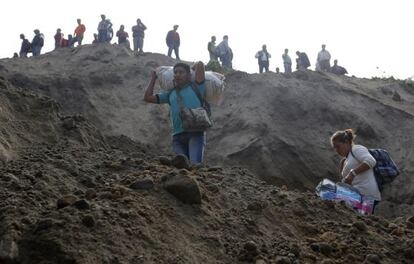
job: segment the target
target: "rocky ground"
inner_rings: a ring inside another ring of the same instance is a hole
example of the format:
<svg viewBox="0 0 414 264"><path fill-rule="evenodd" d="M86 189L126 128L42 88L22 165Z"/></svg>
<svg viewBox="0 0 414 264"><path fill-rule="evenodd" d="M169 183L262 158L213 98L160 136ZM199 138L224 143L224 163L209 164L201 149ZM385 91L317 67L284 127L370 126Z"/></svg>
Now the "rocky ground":
<svg viewBox="0 0 414 264"><path fill-rule="evenodd" d="M168 127L164 124L166 109L137 103L152 66L172 63L164 56L147 54L138 61L127 51L114 47L99 47L94 51L87 46L77 50L64 50L26 61L0 60L0 248L0 263L24 264L31 263L326 263L411 263L414 256L414 218L411 189L408 179L413 170L411 134L406 134L413 126L412 89L394 80L364 80L311 73L296 73L290 77L271 73L261 76L235 72L227 75L228 89L222 107L216 109L216 126L211 132L207 166L183 170L172 165L168 142ZM342 123L352 125L352 118L346 118L347 114L356 118L361 140L379 139L396 153L404 172L387 192L378 214L373 216L360 216L344 205L321 201L314 193L313 184L325 176L333 178L336 158L325 142L331 131ZM355 109L371 104L368 113L358 116L354 110L345 111L345 106L352 101ZM393 125L392 131L387 131L384 122ZM406 184L399 196L393 194ZM101 67L107 74L94 73ZM335 93L326 94L328 89L336 89ZM61 60L73 52L66 62ZM332 112L336 104L339 114ZM397 138L392 145L391 134ZM308 173L319 169L320 174ZM275 109L265 112L273 104ZM393 99L398 92L400 100ZM125 78L134 72L132 79ZM259 92L246 89L252 87Z"/></svg>

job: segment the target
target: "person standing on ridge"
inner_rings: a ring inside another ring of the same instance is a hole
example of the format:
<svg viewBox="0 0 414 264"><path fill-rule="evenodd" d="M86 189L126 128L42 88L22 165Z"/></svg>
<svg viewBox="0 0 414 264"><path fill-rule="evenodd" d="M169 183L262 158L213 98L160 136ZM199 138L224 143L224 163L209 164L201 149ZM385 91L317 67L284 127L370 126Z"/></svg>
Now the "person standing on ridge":
<svg viewBox="0 0 414 264"><path fill-rule="evenodd" d="M206 137L205 131L193 132L185 131L180 113L180 109L187 108L193 109L202 107L202 102L206 91L205 76L205 66L200 60L195 66L195 82L191 82L191 75L190 66L184 63L177 63L174 67L174 89L169 91L162 92L154 95L153 91L157 77L156 73L153 71L151 80L145 92L144 101L151 103L162 104L170 104L170 117L173 137L172 142L173 149L178 159L184 159L183 162L188 164L184 167L189 167L188 158L192 164L200 164L203 160Z"/></svg>
<svg viewBox="0 0 414 264"><path fill-rule="evenodd" d="M22 39L21 47L19 55L20 55L20 58L27 58L27 53L29 53L31 49L31 43L26 39L24 34L20 34L20 39Z"/></svg>
<svg viewBox="0 0 414 264"><path fill-rule="evenodd" d="M309 67L311 66L309 59L306 53L304 52L297 51L296 53L298 57L296 60L297 64L297 69L300 70L305 70Z"/></svg>
<svg viewBox="0 0 414 264"><path fill-rule="evenodd" d="M32 41L31 46L33 56L38 56L41 54L41 50L44 44L44 35L40 33L41 32L37 29L34 30L35 35Z"/></svg>
<svg viewBox="0 0 414 264"><path fill-rule="evenodd" d="M222 66L227 68L232 69L232 64L233 54L231 49L228 44L228 36L226 35L222 37L224 38L223 39L216 48L215 51L217 57L221 59L220 60L222 64Z"/></svg>
<svg viewBox="0 0 414 264"><path fill-rule="evenodd" d="M85 25L81 23L81 19L78 18L77 21L78 25L75 30L74 33L74 38L72 40L73 45L76 41L78 44L78 46L80 46L84 37L84 32L85 34L86 29Z"/></svg>
<svg viewBox="0 0 414 264"><path fill-rule="evenodd" d="M329 72L330 70L330 62L331 56L329 52L325 49L327 45L323 44L322 46L322 50L318 53L317 60L317 62L321 71Z"/></svg>
<svg viewBox="0 0 414 264"><path fill-rule="evenodd" d="M271 54L269 53L268 53L266 45L263 45L261 50L256 53L255 58L259 59L258 60L259 68L259 72L262 73L263 73L264 68L267 73L269 70L269 58L271 58Z"/></svg>
<svg viewBox="0 0 414 264"><path fill-rule="evenodd" d="M61 30L59 27L56 31L56 34L54 35L55 45L55 50L59 48L60 46L61 48L61 43L62 35Z"/></svg>
<svg viewBox="0 0 414 264"><path fill-rule="evenodd" d="M174 25L173 28L173 30L170 30L167 34L166 39L166 43L168 47L168 55L170 58L173 49L177 60L180 60L179 54L180 38L178 31L177 33L178 25Z"/></svg>
<svg viewBox="0 0 414 264"><path fill-rule="evenodd" d="M134 52L143 53L143 46L145 34L144 32L147 28L141 21L140 19L137 19L137 24L132 27L133 37L133 44Z"/></svg>
<svg viewBox="0 0 414 264"><path fill-rule="evenodd" d="M123 44L126 45L127 43L127 38L129 37L128 33L124 31L124 25L121 25L119 30L117 31L116 35L118 38L118 43L119 45Z"/></svg>
<svg viewBox="0 0 414 264"><path fill-rule="evenodd" d="M287 47L284 51L284 52L282 56L284 68L284 72L287 73L292 73L292 61L289 55L288 56L288 51Z"/></svg>
<svg viewBox="0 0 414 264"><path fill-rule="evenodd" d="M100 23L98 25L98 41L101 43L106 42L110 42L113 36L113 33L112 24L109 19L106 19L106 15L102 14Z"/></svg>
<svg viewBox="0 0 414 264"><path fill-rule="evenodd" d="M212 35L211 40L208 44L207 48L209 53L210 61L217 61L217 57L215 53L216 45L216 38L217 37L213 36Z"/></svg>

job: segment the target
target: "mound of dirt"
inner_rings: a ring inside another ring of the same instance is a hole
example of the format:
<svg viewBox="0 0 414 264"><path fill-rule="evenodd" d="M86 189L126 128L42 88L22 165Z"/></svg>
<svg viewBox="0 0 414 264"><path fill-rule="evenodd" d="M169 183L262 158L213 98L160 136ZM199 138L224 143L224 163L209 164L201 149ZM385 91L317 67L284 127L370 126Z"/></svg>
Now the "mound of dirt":
<svg viewBox="0 0 414 264"><path fill-rule="evenodd" d="M287 75L268 73L262 75L234 72L227 74L227 86L222 106L213 109L215 127L208 133L207 166L193 170L177 169L171 166L168 107L144 104L142 98L151 70L160 65L173 65L176 61L159 54L135 55L123 47L102 44L58 50L36 58L0 60L0 158L0 263L349 263L410 263L414 255L414 249L413 168L414 88L397 80L367 80L306 71ZM381 147L389 150L403 172L385 191L376 216L360 216L344 205L320 201L313 192L315 184L324 177L335 179L338 158L329 145L329 136L336 130L350 127L356 130L359 142L369 147Z"/></svg>
<svg viewBox="0 0 414 264"><path fill-rule="evenodd" d="M358 216L344 205L321 201L312 193L291 192L286 188L267 184L245 169L237 168L208 167L190 171L177 169L161 164L151 148L134 142L124 137L112 137L107 140L109 147L94 149L59 141L54 144L35 145L20 152L19 158L9 162L0 169L0 223L0 262L5 263L341 263L409 263L414 256L414 217L402 217L391 221L377 216L364 217ZM201 204L186 204L172 194L164 182L171 177L181 177L196 180L201 196Z"/></svg>
<svg viewBox="0 0 414 264"><path fill-rule="evenodd" d="M386 148L402 169L402 175L383 192L384 200L391 202L385 211L395 215L407 212L411 206L404 206L403 212L392 208L393 204L413 204L414 173L413 142L414 88L408 84L390 79L369 80L301 70L291 75L268 73L260 75L235 72L227 75L227 86L223 106L213 108L215 127L208 133L206 157L207 161L214 164L244 166L269 183L282 184L303 190L312 189L323 178L338 179L337 169L338 157L330 147L329 138L334 131L352 127L358 135L357 142L372 148ZM14 85L30 91L38 91L55 99L62 107L64 113L70 115L81 114L96 125L104 135L125 135L140 142L150 144L163 151L171 151L167 106L149 105L142 102L143 94L149 79L150 72L156 67L162 65L173 65L175 61L163 55L147 53L137 57L129 50L122 46L101 44L103 45L85 45L78 48L57 50L40 57L28 59L10 59L0 61L0 72Z"/></svg>

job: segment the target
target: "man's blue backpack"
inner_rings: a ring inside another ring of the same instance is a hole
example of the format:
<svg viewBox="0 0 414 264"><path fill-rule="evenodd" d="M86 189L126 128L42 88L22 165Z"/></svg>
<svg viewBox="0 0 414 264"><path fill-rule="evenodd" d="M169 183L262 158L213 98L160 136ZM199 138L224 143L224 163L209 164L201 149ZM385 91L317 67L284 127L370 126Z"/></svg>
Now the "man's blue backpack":
<svg viewBox="0 0 414 264"><path fill-rule="evenodd" d="M373 169L377 184L380 191L384 190L383 189L383 185L390 183L400 174L400 172L397 166L392 159L387 151L383 149L368 149L369 153L375 158L376 164ZM356 159L356 158L351 151L352 156Z"/></svg>

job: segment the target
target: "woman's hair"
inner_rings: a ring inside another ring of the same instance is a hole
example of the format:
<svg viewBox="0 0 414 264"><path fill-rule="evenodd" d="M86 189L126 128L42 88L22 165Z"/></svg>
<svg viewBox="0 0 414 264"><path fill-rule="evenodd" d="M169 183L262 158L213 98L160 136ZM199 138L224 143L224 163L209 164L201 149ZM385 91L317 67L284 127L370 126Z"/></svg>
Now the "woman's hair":
<svg viewBox="0 0 414 264"><path fill-rule="evenodd" d="M331 145L333 145L333 142L347 143L348 142L352 144L356 136L355 135L352 129L345 129L347 130L340 131L336 131L331 137Z"/></svg>
<svg viewBox="0 0 414 264"><path fill-rule="evenodd" d="M190 67L188 64L182 63L178 63L174 65L173 70L174 70L179 67L183 68L187 73L190 73L191 72Z"/></svg>

